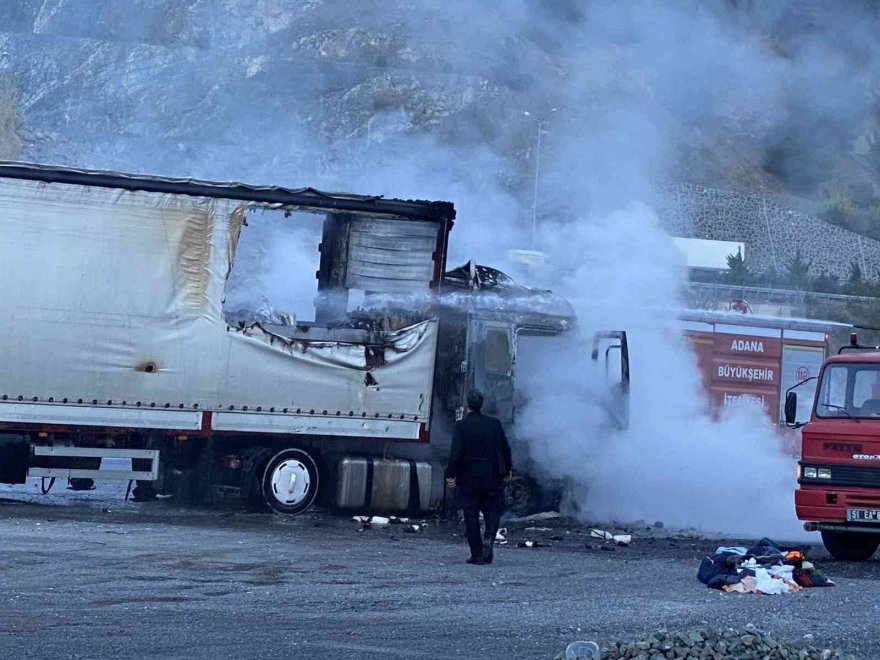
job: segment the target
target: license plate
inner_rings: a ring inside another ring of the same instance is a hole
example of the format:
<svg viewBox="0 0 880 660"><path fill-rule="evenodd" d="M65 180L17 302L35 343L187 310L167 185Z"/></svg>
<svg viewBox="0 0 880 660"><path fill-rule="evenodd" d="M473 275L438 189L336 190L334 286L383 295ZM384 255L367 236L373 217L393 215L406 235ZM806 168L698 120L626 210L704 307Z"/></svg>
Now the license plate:
<svg viewBox="0 0 880 660"><path fill-rule="evenodd" d="M847 521L863 521L880 522L880 510L854 509L847 509L846 516Z"/></svg>

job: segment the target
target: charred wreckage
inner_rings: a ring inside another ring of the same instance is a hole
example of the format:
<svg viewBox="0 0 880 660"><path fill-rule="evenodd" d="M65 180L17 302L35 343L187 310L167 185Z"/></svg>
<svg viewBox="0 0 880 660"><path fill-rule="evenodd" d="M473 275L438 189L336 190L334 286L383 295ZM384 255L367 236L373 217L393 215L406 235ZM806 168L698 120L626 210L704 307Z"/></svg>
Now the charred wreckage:
<svg viewBox="0 0 880 660"><path fill-rule="evenodd" d="M516 436L516 356L521 339L574 335L575 319L571 306L559 296L519 285L498 270L472 263L446 271L446 254L456 211L451 203L422 201L101 172L5 162L0 165L0 265L3 283L0 355L0 482L23 483L28 476L42 478L48 488L57 477L83 488L93 479L112 478L137 482L136 498L173 494L188 501L209 502L226 495L261 501L277 513L298 514L317 502L349 510L420 511L441 509L446 496L442 466L448 456L451 423L463 412L465 391L476 386L487 394L487 410L508 425L522 466L528 466L528 439ZM269 214L276 222L294 222L302 212L323 215L314 321L302 321L281 313L225 309L225 288L240 239L252 214ZM618 393L625 393L629 375L624 333L608 333L598 338L594 357L618 375ZM517 511L530 510L545 498L533 477L518 473L507 487L510 504ZM130 459L131 469L102 469L102 459ZM351 292L359 292L362 302L353 306Z"/></svg>

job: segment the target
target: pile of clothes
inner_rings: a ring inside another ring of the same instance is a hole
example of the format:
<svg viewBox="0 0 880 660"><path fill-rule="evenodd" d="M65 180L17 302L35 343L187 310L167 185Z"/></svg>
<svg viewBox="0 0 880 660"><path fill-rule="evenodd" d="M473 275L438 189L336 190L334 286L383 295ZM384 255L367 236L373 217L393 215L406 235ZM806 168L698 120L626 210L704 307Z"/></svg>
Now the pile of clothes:
<svg viewBox="0 0 880 660"><path fill-rule="evenodd" d="M833 582L817 571L812 563L806 560L805 555L807 548L802 546L788 547L766 538L751 548L736 546L717 548L714 555L703 559L698 572L698 580L709 587L732 593L780 594L799 591L804 588L834 586Z"/></svg>

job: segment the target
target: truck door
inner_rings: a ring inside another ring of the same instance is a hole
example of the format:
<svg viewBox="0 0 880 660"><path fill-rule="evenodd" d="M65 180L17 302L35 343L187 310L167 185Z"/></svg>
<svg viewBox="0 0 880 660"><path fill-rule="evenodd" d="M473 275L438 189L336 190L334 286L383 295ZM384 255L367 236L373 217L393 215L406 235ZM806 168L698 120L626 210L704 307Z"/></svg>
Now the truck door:
<svg viewBox="0 0 880 660"><path fill-rule="evenodd" d="M596 333L593 338L593 345L591 357L601 371L599 377L603 379L604 390L602 403L617 426L622 429L628 427L629 417L629 397L630 373L627 336L625 331L605 331Z"/></svg>
<svg viewBox="0 0 880 660"><path fill-rule="evenodd" d="M499 322L471 319L468 334L469 355L468 364L469 383L483 392L485 398L484 409L485 413L499 418L503 422L511 422L513 418L514 398L514 385L513 380L515 357L515 335L513 326Z"/></svg>

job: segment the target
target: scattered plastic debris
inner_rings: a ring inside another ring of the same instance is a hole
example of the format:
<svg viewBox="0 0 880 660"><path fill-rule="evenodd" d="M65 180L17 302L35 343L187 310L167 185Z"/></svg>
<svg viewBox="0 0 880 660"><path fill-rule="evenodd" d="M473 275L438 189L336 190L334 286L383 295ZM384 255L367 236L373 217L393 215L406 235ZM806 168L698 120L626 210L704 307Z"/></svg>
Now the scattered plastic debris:
<svg viewBox="0 0 880 660"><path fill-rule="evenodd" d="M596 529L592 529L590 534L592 538L595 538L613 542L618 545L623 546L629 546L632 541L632 535L628 534L622 534L616 535L608 531Z"/></svg>
<svg viewBox="0 0 880 660"><path fill-rule="evenodd" d="M352 517L352 520L361 524L363 528L370 528L372 525L381 526L389 525L391 522L390 518L381 516L370 516L358 515Z"/></svg>
<svg viewBox="0 0 880 660"><path fill-rule="evenodd" d="M552 528L546 527L526 527L525 530L527 532L547 532L552 531Z"/></svg>
<svg viewBox="0 0 880 660"><path fill-rule="evenodd" d="M506 538L508 532L507 528L502 528L496 531L496 535L494 541L496 545L506 545L508 542Z"/></svg>
<svg viewBox="0 0 880 660"><path fill-rule="evenodd" d="M521 548L531 548L548 547L544 544L531 540L522 541L518 542L516 547Z"/></svg>
<svg viewBox="0 0 880 660"><path fill-rule="evenodd" d="M565 651L564 660L599 660L601 655L599 646L595 642L577 641L568 645Z"/></svg>

